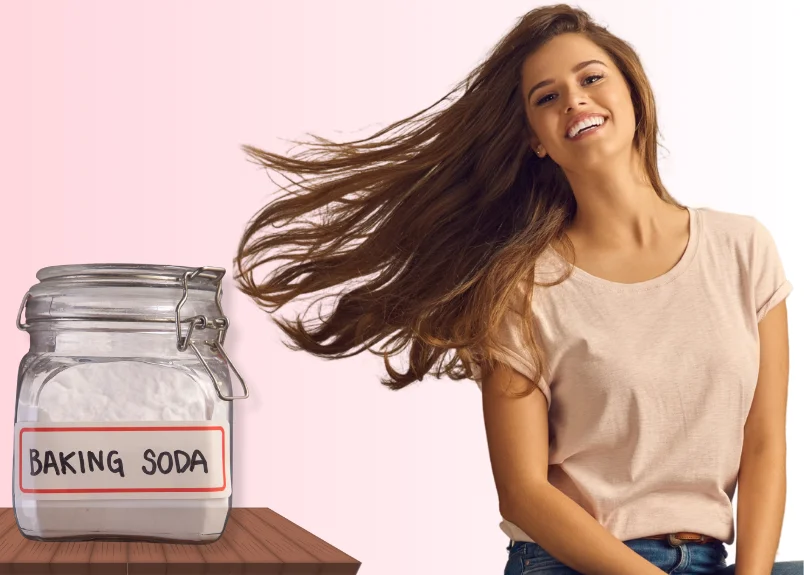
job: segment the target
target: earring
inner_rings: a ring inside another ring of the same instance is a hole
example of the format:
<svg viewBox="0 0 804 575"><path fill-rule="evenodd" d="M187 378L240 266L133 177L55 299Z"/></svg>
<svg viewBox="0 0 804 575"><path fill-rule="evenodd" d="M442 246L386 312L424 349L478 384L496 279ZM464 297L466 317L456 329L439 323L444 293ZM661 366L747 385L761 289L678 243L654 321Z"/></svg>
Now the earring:
<svg viewBox="0 0 804 575"><path fill-rule="evenodd" d="M538 147L537 145L536 153L537 157L542 158L543 156L542 146L540 144Z"/></svg>

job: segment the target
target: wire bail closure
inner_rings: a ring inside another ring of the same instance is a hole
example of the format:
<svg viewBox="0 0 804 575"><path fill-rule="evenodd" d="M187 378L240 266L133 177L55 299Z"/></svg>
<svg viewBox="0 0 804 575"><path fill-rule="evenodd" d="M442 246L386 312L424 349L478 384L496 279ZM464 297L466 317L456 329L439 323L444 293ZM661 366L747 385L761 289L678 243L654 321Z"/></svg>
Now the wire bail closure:
<svg viewBox="0 0 804 575"><path fill-rule="evenodd" d="M183 294L175 310L175 319L177 342L177 350L184 352L189 346L201 362L215 386L216 391L222 400L229 401L248 398L250 394L247 385L226 353L224 347L224 341L229 325L229 320L224 314L221 306L222 288L222 280L225 270L220 268L205 266L183 273ZM245 393L241 396L227 396L223 395L220 384L206 361L202 356L195 344L190 340L195 329L203 330L210 327L217 330L217 337L213 340L205 340L204 344L210 347L215 352L219 352L240 382ZM206 272L213 272L218 274L216 295L215 300L220 317L212 319L202 315L193 316L182 321L181 316L181 309L188 298L189 290L189 281ZM182 326L184 322L190 322L186 337L182 335Z"/></svg>
<svg viewBox="0 0 804 575"><path fill-rule="evenodd" d="M221 306L222 288L222 280L226 269L214 267L205 266L184 273L181 279L183 288L183 294L175 309L176 341L177 349L182 352L192 349L212 381L219 397L225 401L248 398L250 393L246 383L225 351L224 346L225 337L229 327L229 320L224 314ZM181 319L181 310L189 296L189 282L202 274L211 272L217 275L216 283L217 287L215 299L219 317L213 319L202 315L193 316L185 319ZM244 391L244 395L236 396L229 396L222 393L221 384L191 338L195 330L204 330L209 328L215 329L217 333L217 338L202 342L215 352L221 355L239 381ZM16 323L18 329L26 331L30 324L22 322L22 316L32 292L28 291L24 296L17 314ZM186 336L182 334L182 323L190 323Z"/></svg>

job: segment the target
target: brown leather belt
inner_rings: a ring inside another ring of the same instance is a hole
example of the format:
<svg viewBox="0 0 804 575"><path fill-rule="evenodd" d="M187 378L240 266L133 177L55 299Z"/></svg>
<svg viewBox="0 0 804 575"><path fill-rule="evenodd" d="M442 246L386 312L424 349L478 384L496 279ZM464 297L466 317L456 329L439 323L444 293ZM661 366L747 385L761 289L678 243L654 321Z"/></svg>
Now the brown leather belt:
<svg viewBox="0 0 804 575"><path fill-rule="evenodd" d="M647 539L667 540L671 545L676 546L688 543L706 543L720 541L716 538L700 534L688 532L679 532L675 533L658 535L643 537Z"/></svg>

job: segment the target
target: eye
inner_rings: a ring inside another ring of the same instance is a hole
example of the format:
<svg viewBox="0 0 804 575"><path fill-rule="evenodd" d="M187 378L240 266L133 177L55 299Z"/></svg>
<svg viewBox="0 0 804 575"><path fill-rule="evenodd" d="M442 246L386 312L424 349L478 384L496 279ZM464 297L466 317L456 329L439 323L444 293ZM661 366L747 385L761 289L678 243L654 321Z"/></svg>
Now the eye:
<svg viewBox="0 0 804 575"><path fill-rule="evenodd" d="M583 84L585 85L588 80L593 79L596 81L603 78L603 75L599 74L593 74L584 78ZM539 106L550 101L548 98L554 95L553 94L549 94L536 101L536 105ZM591 82L594 83L596 82Z"/></svg>

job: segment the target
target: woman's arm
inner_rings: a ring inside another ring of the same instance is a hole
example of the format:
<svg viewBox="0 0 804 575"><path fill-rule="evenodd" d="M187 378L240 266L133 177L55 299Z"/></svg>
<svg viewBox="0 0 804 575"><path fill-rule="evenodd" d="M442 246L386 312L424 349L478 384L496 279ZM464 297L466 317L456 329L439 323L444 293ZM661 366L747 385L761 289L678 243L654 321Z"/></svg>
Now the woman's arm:
<svg viewBox="0 0 804 575"><path fill-rule="evenodd" d="M735 575L770 575L774 564L782 527L786 495L786 415L789 363L787 314L785 302L781 301L759 323L760 351L760 364L757 386L745 426L743 446L738 481L737 532L735 566Z"/></svg>
<svg viewBox="0 0 804 575"><path fill-rule="evenodd" d="M525 376L505 366L500 366L482 384L484 417L492 469L499 496L500 510L503 518L514 523L558 561L585 575L664 575L664 571L643 558L610 533L578 504L547 482L548 456L548 413L546 397L539 389L521 399L507 397L506 392L511 393L524 390L528 382Z"/></svg>

